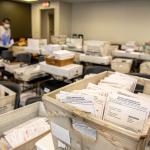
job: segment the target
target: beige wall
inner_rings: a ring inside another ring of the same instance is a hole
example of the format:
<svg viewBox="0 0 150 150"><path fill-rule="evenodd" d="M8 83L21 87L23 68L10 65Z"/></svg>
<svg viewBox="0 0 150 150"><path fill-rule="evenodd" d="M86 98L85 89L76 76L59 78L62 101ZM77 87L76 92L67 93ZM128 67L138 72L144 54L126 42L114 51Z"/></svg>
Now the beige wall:
<svg viewBox="0 0 150 150"><path fill-rule="evenodd" d="M54 8L54 14L55 26L54 24L55 35L70 35L71 31L72 14L72 5L68 3L58 2L51 2L50 7L45 9L49 9ZM32 7L32 37L35 38L41 38L41 17L40 10L46 8L43 8L41 4L33 4Z"/></svg>
<svg viewBox="0 0 150 150"><path fill-rule="evenodd" d="M71 32L72 22L72 4L68 3L65 3L61 2L60 5L60 34L65 35L66 35L70 36Z"/></svg>
<svg viewBox="0 0 150 150"><path fill-rule="evenodd" d="M108 40L116 42L122 42L130 40L135 40L139 42L144 42L148 40L150 40L150 2L149 0L133 1L129 0L121 1L118 0L111 2L79 3L73 4L72 9L72 33L82 33L85 35L86 39L91 39Z"/></svg>
<svg viewBox="0 0 150 150"><path fill-rule="evenodd" d="M57 2L51 2L51 4L49 8L43 8L41 4L33 4L32 7L32 37L35 38L41 38L41 11L39 10L44 9L49 9L54 8L55 17L55 21L54 25L55 23L54 29L55 27L55 33L56 35L59 34L60 30L59 28L60 22L60 14L59 3Z"/></svg>

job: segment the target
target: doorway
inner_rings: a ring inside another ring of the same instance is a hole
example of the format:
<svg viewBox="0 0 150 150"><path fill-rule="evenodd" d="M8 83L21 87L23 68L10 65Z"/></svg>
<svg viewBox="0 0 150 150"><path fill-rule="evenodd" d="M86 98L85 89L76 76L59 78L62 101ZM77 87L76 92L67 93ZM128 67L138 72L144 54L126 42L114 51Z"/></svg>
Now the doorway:
<svg viewBox="0 0 150 150"><path fill-rule="evenodd" d="M54 9L45 9L47 10L43 9L45 10L41 10L41 38L46 39L47 39L48 43L52 42L51 41L51 36L55 34L54 31Z"/></svg>

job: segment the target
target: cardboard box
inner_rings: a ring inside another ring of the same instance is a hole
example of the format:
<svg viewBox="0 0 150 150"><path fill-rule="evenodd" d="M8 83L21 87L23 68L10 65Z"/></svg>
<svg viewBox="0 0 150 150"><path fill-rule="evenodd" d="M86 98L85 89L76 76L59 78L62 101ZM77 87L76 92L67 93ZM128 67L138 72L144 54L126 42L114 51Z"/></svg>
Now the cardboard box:
<svg viewBox="0 0 150 150"><path fill-rule="evenodd" d="M59 66L59 67L68 65L73 64L74 60L74 58L71 58L62 60L56 59L52 57L46 57L45 60L48 65L50 65Z"/></svg>

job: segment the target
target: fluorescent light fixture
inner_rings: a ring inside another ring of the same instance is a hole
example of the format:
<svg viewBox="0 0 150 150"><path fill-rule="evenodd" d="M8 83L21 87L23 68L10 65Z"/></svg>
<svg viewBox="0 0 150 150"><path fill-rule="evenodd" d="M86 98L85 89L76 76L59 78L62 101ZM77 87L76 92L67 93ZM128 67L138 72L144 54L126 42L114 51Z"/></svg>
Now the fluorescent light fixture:
<svg viewBox="0 0 150 150"><path fill-rule="evenodd" d="M22 0L28 2L34 2L39 0Z"/></svg>

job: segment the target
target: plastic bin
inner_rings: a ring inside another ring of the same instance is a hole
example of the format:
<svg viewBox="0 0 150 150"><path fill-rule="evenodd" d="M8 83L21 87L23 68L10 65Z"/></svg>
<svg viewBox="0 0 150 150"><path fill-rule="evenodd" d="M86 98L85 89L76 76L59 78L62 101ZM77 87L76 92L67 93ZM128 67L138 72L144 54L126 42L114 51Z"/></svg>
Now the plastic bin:
<svg viewBox="0 0 150 150"><path fill-rule="evenodd" d="M47 112L48 112L48 117L51 122L51 128L53 136L55 146L56 150L58 150L58 142L60 141L64 143L69 150L144 150L150 139L150 121L147 123L142 133L136 133L115 125L102 120L99 120L87 113L83 112L68 105L60 102L60 101L56 99L56 94L60 92L61 91L66 91L79 90L84 88L87 87L88 83L90 82L96 84L102 79L112 73L110 72L103 72L93 77L87 78L57 90L43 96L43 98ZM93 133L95 139L91 138L91 136L88 136L79 132L73 128L72 123L74 119L80 121L81 121L88 126L96 131L96 133ZM137 77L136 77L138 80L138 84L144 85L150 85L150 80L145 79ZM144 93L146 93L145 90L144 88Z"/></svg>
<svg viewBox="0 0 150 150"><path fill-rule="evenodd" d="M13 111L11 111L5 114L1 115L0 116L0 135L1 137L3 133L29 120L39 116L40 117L47 117L47 114L45 110L44 106L42 102L38 102L33 104L32 104L18 109ZM35 143L44 136L49 133L49 132L50 131L46 132L37 137L36 137L25 143L11 150L36 150L36 148Z"/></svg>
<svg viewBox="0 0 150 150"><path fill-rule="evenodd" d="M140 67L140 73L146 74L150 75L150 62L145 62L141 64Z"/></svg>
<svg viewBox="0 0 150 150"><path fill-rule="evenodd" d="M7 112L13 110L15 106L16 95L17 94L6 87L2 85L0 85L0 114L6 113Z"/></svg>
<svg viewBox="0 0 150 150"><path fill-rule="evenodd" d="M111 69L118 72L125 73L129 73L131 70L132 65L133 61L132 59L125 59L117 58L113 60L112 59L111 65Z"/></svg>

